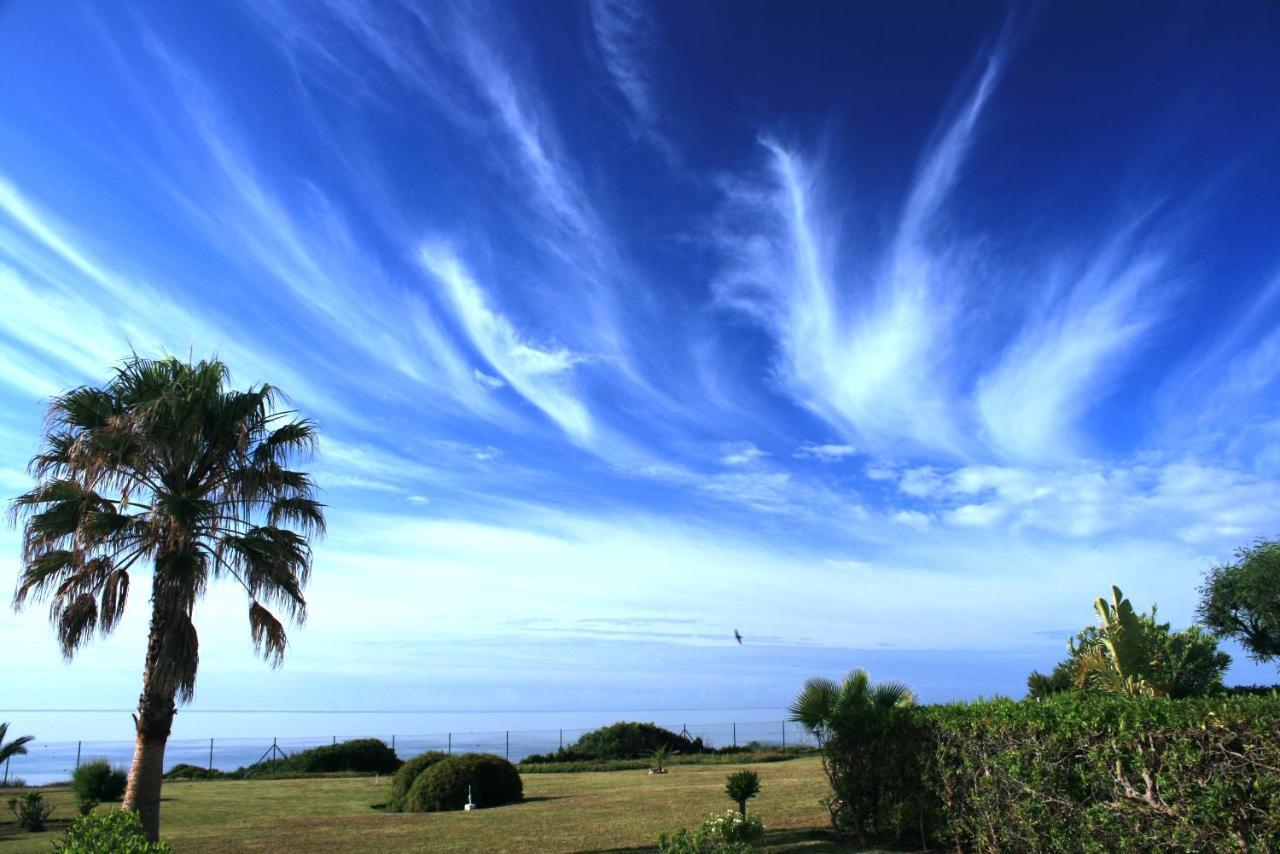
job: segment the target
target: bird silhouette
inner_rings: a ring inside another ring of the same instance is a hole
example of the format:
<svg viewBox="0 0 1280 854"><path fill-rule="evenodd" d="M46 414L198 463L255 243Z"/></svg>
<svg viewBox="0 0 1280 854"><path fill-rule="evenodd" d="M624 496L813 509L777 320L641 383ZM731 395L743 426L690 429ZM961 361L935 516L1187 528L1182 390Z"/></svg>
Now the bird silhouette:
<svg viewBox="0 0 1280 854"><path fill-rule="evenodd" d="M734 630L734 636L740 646L743 642L743 638L737 629Z"/></svg>

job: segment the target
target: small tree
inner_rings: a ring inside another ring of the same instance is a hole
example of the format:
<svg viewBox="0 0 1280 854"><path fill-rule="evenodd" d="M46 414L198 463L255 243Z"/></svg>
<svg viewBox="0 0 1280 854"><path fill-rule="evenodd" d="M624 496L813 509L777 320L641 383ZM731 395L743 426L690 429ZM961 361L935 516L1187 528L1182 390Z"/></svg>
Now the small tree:
<svg viewBox="0 0 1280 854"><path fill-rule="evenodd" d="M727 796L738 805L740 814L744 819L747 814L747 801L757 795L760 790L760 783L758 773L752 770L743 770L728 776L725 789Z"/></svg>
<svg viewBox="0 0 1280 854"><path fill-rule="evenodd" d="M1259 540L1253 546L1237 549L1235 562L1214 567L1208 573L1200 590L1202 598L1198 611L1200 621L1217 635L1237 639L1255 661L1270 661L1280 656L1280 542Z"/></svg>

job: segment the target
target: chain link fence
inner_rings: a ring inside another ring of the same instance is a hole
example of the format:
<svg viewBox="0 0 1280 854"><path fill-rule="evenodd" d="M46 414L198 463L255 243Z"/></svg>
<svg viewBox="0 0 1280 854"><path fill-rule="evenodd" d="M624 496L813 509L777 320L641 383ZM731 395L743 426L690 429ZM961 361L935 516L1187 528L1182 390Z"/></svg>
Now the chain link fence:
<svg viewBox="0 0 1280 854"><path fill-rule="evenodd" d="M516 762L532 754L549 753L570 745L593 727L546 730L463 731L428 734L376 734L360 736L169 739L165 754L165 770L182 763L213 770L229 771L261 761L288 756L306 749L361 738L381 738L404 760L431 750L454 753L483 752L498 754ZM133 743L124 741L29 742L27 755L13 756L2 770L4 783L10 786L15 778L29 785L42 785L69 779L76 766L99 759L126 768L132 759ZM755 745L771 748L816 746L812 737L796 723L779 721L756 721L748 722L658 724L691 739L701 739L708 748Z"/></svg>

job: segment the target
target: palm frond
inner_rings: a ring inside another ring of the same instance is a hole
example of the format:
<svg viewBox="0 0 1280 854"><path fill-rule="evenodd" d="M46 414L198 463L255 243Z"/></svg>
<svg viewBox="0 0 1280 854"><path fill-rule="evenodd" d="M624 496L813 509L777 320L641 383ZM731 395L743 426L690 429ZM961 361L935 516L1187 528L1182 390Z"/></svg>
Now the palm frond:
<svg viewBox="0 0 1280 854"><path fill-rule="evenodd" d="M287 644L287 637L284 627L273 614L257 602L250 602L249 617L252 638L256 652L273 667L278 667L282 663Z"/></svg>
<svg viewBox="0 0 1280 854"><path fill-rule="evenodd" d="M0 765L13 756L27 754L26 744L34 740L34 736L28 735L19 737L10 742L5 742L9 725L6 721L5 723L0 723Z"/></svg>
<svg viewBox="0 0 1280 854"><path fill-rule="evenodd" d="M79 647L93 637L97 625L98 617L97 603L94 596L88 593L81 593L68 600L56 599L51 609L51 618L57 627L59 642L64 659L70 661Z"/></svg>
<svg viewBox="0 0 1280 854"><path fill-rule="evenodd" d="M23 523L23 563L13 601L19 609L30 600L47 600L62 651L68 657L97 632L109 632L119 623L129 596L130 568L142 559L152 563L153 648L148 653L148 672L184 700L191 698L198 661L198 639L190 614L211 579L227 573L243 584L251 599L251 631L259 653L278 666L287 644L282 625L269 608L300 623L305 617L306 602L302 592L311 571L310 539L325 533L324 511L309 475L291 468L292 459L316 452L317 425L279 404L285 397L273 386L262 384L243 391L230 388L227 367L216 359L198 362L170 357L147 359L135 355L119 364L101 387L78 387L54 398L47 409L42 447L28 466L38 485L9 505L12 519Z"/></svg>
<svg viewBox="0 0 1280 854"><path fill-rule="evenodd" d="M807 680L802 690L789 707L790 720L798 723L816 737L822 738L829 727L839 694L840 688L833 680L817 677Z"/></svg>

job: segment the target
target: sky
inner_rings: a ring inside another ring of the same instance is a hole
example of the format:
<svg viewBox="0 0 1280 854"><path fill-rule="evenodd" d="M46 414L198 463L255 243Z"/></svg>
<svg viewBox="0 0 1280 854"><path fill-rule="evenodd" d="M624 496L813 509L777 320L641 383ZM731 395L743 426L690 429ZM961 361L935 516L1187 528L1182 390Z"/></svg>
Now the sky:
<svg viewBox="0 0 1280 854"><path fill-rule="evenodd" d="M1280 7L1268 2L1152 8L1141 4L469 2L10 3L0 5L0 483L6 498L25 492L48 398L69 387L102 382L128 353L224 359L237 386L270 381L323 430L313 472L328 506L329 536L317 546L306 627L292 629L285 667L274 672L253 658L243 597L213 589L196 611L202 665L192 709L428 709L452 711L781 710L808 677L868 667L874 679L906 679L927 701L1022 693L1028 671L1051 668L1112 583L1180 628L1192 622L1203 573L1258 537L1275 536L1280 483ZM128 709L136 700L146 632L146 598L136 594L121 627L64 664L41 606L0 617L6 709ZM0 588L17 579L19 534L0 531ZM1232 682L1275 681L1235 649ZM94 735L132 735L125 714Z"/></svg>

